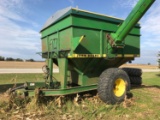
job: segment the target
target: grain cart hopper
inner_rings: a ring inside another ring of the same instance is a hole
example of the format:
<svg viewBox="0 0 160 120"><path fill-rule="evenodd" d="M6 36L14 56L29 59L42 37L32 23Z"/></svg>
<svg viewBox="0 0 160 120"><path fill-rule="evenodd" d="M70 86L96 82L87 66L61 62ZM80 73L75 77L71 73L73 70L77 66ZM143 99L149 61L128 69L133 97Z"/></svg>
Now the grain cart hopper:
<svg viewBox="0 0 160 120"><path fill-rule="evenodd" d="M47 65L42 68L46 75L45 78L45 82L36 82L26 83L23 91L26 96L34 96L35 92L35 88L39 88L38 94L45 96L57 96L64 95L73 94L86 91L94 90L98 88L98 92L99 96L104 102L114 104L114 103L123 101L126 94L126 92L130 90L130 80L128 74L123 70L118 67L127 62L134 60L134 58L140 56L140 24L137 23L149 8L155 0L140 0L126 19L124 21L120 19L107 16L74 8L67 8L59 11L49 18L45 24L40 32L42 36L41 38L42 44L42 57L46 59ZM54 73L53 63L59 67L59 73Z"/></svg>

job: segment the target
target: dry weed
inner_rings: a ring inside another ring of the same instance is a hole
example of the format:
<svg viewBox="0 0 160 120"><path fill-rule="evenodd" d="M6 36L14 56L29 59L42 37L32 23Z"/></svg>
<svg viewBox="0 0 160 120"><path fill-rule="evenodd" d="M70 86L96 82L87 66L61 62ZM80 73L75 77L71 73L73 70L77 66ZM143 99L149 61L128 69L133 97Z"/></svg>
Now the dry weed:
<svg viewBox="0 0 160 120"><path fill-rule="evenodd" d="M126 108L131 107L131 106L135 105L135 99L133 97L128 99L126 95L125 98L122 104L123 107Z"/></svg>
<svg viewBox="0 0 160 120"><path fill-rule="evenodd" d="M63 97L64 99L64 96L60 96L56 99L55 100L55 104L58 105L59 108L61 108L63 104L62 99Z"/></svg>
<svg viewBox="0 0 160 120"><path fill-rule="evenodd" d="M75 97L73 102L75 106L79 106L78 102L79 100L80 95L76 94L78 95Z"/></svg>

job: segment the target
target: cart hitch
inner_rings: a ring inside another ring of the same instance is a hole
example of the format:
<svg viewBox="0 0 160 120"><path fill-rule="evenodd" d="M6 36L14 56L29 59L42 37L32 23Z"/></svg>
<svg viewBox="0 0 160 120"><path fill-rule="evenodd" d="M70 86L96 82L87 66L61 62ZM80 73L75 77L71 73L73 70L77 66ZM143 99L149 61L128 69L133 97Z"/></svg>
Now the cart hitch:
<svg viewBox="0 0 160 120"><path fill-rule="evenodd" d="M11 89L10 92L14 92L14 91L19 89L23 89L27 88L27 83L26 83L22 85Z"/></svg>

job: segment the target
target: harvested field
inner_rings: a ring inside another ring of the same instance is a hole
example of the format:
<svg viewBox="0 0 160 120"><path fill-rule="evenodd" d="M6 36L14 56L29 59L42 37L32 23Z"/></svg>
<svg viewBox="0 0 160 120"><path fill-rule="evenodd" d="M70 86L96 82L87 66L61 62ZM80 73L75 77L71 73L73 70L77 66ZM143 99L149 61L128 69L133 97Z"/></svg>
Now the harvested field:
<svg viewBox="0 0 160 120"><path fill-rule="evenodd" d="M45 62L18 62L14 61L12 62L0 61L0 69L5 68L41 68L44 64L45 66ZM148 69L155 69L159 68L155 65L150 65L136 64L125 64L120 67L131 67L135 68ZM55 68L56 68L55 64L54 67Z"/></svg>
<svg viewBox="0 0 160 120"><path fill-rule="evenodd" d="M156 65L152 65L138 64L125 64L120 67L126 67L135 68L148 69L158 69L158 66Z"/></svg>
<svg viewBox="0 0 160 120"><path fill-rule="evenodd" d="M0 61L0 74L7 73L42 73L42 68L41 70L42 66L43 66L47 63L43 62L18 62L14 61L12 62ZM160 72L160 68L159 70L158 67L155 65L150 65L134 64L125 64L119 67L128 67L137 68L141 68L143 72ZM54 69L54 72L58 72L58 67L55 65L53 65Z"/></svg>
<svg viewBox="0 0 160 120"><path fill-rule="evenodd" d="M11 62L2 61L0 62L0 66L1 70L3 68L40 68L46 63L44 62Z"/></svg>
<svg viewBox="0 0 160 120"><path fill-rule="evenodd" d="M9 62L11 61L8 62L4 61L0 61L0 69L5 68L13 68L17 69L26 68L37 68L41 69L42 67L43 66L47 63L43 62L15 62L17 61ZM55 64L54 67L56 67Z"/></svg>

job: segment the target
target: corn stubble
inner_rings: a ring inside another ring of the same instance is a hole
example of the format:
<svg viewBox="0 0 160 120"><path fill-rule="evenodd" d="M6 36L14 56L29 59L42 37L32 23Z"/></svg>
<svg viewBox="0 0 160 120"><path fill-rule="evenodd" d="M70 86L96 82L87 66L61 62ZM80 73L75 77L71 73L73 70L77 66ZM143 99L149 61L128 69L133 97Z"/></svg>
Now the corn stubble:
<svg viewBox="0 0 160 120"><path fill-rule="evenodd" d="M9 94L10 92L8 91L1 95L1 98L5 98L0 100L0 119L18 119L33 120L31 119L39 120L43 119L43 120L47 119L62 120L69 120L94 119L99 120L104 119L105 116L106 118L106 112L109 111L113 111L120 107L126 108L131 106L134 105L134 99L129 99L125 98L125 101L121 104L113 105L109 105L104 103L99 99L98 95L88 94L90 93L72 95L55 97L45 97L39 96L36 94L38 90L35 90L35 96L33 97L28 98L28 97L25 98L21 96L17 96L14 94Z"/></svg>

